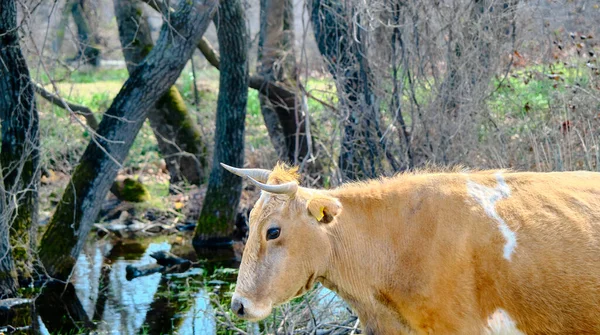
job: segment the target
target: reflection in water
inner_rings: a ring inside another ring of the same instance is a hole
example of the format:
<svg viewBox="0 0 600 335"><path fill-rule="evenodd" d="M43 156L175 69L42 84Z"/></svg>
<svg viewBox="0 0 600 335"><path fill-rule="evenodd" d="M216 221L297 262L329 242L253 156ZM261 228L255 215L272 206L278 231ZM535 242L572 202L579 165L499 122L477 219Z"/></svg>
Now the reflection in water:
<svg viewBox="0 0 600 335"><path fill-rule="evenodd" d="M203 272L199 269L192 269L186 273L176 275L162 275L158 273L147 276L136 278L131 281L125 279L127 265L140 266L156 262L149 255L157 251L168 251L172 248L168 242L161 243L151 243L144 249L140 243L134 243L133 249L120 244L107 255L102 246L94 245L80 255L72 280L87 317L96 319L101 316L100 320L96 320L98 332L104 334L135 334L139 333L160 334L214 334L216 330L213 312L210 306L209 297L202 287L186 287L189 278L201 282ZM182 288L187 290L188 297L175 294ZM110 268L104 267L105 257L107 262L112 262ZM143 251L143 255L131 251Z"/></svg>
<svg viewBox="0 0 600 335"><path fill-rule="evenodd" d="M127 281L125 278L127 265L131 265L138 266L155 262L148 254L157 251L170 251L170 246L167 242L155 244L150 244L142 257L138 260L118 260L113 263L110 275L108 299L102 319L98 327L99 331L118 334L136 334L142 325L151 302L156 291L161 277L159 273Z"/></svg>
<svg viewBox="0 0 600 335"><path fill-rule="evenodd" d="M151 334L170 334L177 332L180 334L210 334L215 332L214 312L210 306L210 302L207 293L202 287L198 287L197 283L201 283L200 279L204 273L201 269L195 268L185 273L174 275L164 275L161 279L158 289L146 317L144 324L144 331ZM189 279L196 279L194 282Z"/></svg>
<svg viewBox="0 0 600 335"><path fill-rule="evenodd" d="M94 245L91 249L81 253L78 259L73 276L74 280L73 283L75 287L77 295L81 302L81 303L89 318L93 317L95 307L95 303L98 296L100 274L104 256L100 245Z"/></svg>
<svg viewBox="0 0 600 335"><path fill-rule="evenodd" d="M191 309L186 314L183 322L180 328L180 334L216 334L216 324L214 316L214 312L210 305L210 300L207 292L203 289L201 289L196 296L195 303Z"/></svg>
<svg viewBox="0 0 600 335"><path fill-rule="evenodd" d="M184 315L182 324L180 328L180 334L212 334L216 333L216 324L214 316L214 311L210 303L210 299L208 294L204 288L201 288L195 295L195 301L190 310ZM169 278L180 277L180 274L174 274L172 275L168 275ZM190 269L190 272L198 271L202 273L201 269Z"/></svg>
<svg viewBox="0 0 600 335"><path fill-rule="evenodd" d="M74 286L69 282L65 287L64 283L56 281L49 281L44 286L41 293L35 300L35 310L44 322L44 326L51 334L62 333L86 333L95 328L94 325L89 318L76 294Z"/></svg>
<svg viewBox="0 0 600 335"><path fill-rule="evenodd" d="M317 303L315 307L319 312L317 317L321 323L334 323L340 319L350 316L346 303L335 293L319 283L316 288L313 294L315 294Z"/></svg>

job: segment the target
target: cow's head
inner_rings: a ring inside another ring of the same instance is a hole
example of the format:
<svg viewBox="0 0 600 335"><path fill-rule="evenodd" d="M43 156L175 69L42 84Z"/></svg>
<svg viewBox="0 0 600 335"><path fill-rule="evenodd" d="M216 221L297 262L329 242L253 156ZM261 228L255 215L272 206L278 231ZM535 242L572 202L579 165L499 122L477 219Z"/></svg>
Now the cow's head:
<svg viewBox="0 0 600 335"><path fill-rule="evenodd" d="M331 254L331 248L327 231L342 209L339 201L321 191L299 187L297 171L278 164L273 171L257 169L237 169L221 164L229 171L240 176L245 177L262 190L262 194L251 212L249 222L249 235L244 251L237 281L236 289L232 299L231 307L235 314L241 318L254 321L263 319L269 315L273 307L305 293L313 286L316 280L325 273Z"/></svg>

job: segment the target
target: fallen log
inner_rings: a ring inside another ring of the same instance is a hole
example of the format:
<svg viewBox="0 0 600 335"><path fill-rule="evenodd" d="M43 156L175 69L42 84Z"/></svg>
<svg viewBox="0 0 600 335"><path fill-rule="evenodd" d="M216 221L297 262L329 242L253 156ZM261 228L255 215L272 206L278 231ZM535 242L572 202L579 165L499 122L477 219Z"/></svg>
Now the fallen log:
<svg viewBox="0 0 600 335"><path fill-rule="evenodd" d="M126 279L129 281L136 278L150 275L156 273L181 273L185 272L191 268L193 264L191 261L181 258L166 251L159 251L151 254L150 256L155 259L158 263L139 266L128 265L126 268Z"/></svg>
<svg viewBox="0 0 600 335"><path fill-rule="evenodd" d="M128 265L126 268L126 280L130 281L136 278L150 275L156 273L164 273L166 268L157 264L147 264L149 265L138 266Z"/></svg>
<svg viewBox="0 0 600 335"><path fill-rule="evenodd" d="M156 260L158 264L167 267L173 267L178 266L185 269L181 272L187 271L191 266L192 262L186 259L177 256L169 252L165 251L158 251L151 254L150 256Z"/></svg>

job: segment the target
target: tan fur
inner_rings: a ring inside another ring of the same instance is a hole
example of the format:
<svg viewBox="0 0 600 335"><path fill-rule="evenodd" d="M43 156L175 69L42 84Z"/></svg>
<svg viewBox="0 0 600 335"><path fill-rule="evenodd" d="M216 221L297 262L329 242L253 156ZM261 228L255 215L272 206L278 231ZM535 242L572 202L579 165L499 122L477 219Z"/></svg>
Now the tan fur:
<svg viewBox="0 0 600 335"><path fill-rule="evenodd" d="M506 312L522 332L530 334L600 334L600 174L591 172L529 173L504 172L486 171L468 173L446 172L404 174L391 178L351 184L329 191L300 188L295 196L273 195L260 199L250 216L250 233L240 269L236 293L264 309L259 315L246 310L248 319L264 318L271 308L307 291L317 281L336 292L355 309L367 334L480 334L489 332L487 321L499 308ZM502 255L508 238L500 232L498 223L469 192L468 185L478 185L492 190L502 181L510 191L495 199L494 210L516 237L516 246L509 260ZM266 242L265 233L270 227L281 227L281 236ZM270 182L296 180L279 168L276 178L269 178ZM317 220L322 207L331 217L330 221Z"/></svg>

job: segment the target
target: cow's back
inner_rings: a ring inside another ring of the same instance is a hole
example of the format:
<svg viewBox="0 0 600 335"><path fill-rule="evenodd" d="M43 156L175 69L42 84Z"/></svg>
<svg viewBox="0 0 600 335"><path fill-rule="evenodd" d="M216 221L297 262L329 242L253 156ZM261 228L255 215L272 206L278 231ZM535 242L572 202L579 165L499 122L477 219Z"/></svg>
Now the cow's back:
<svg viewBox="0 0 600 335"><path fill-rule="evenodd" d="M516 322L520 329L528 333L600 333L600 174L588 172L571 172L567 173L508 173L495 176L495 183L473 175L471 187L487 184L486 188L498 190L492 209L488 208L478 215L486 215L488 223L496 228L497 232L492 242L480 246L479 252L489 254L490 262L482 262L478 274L488 279L482 287L482 305L500 305Z"/></svg>

